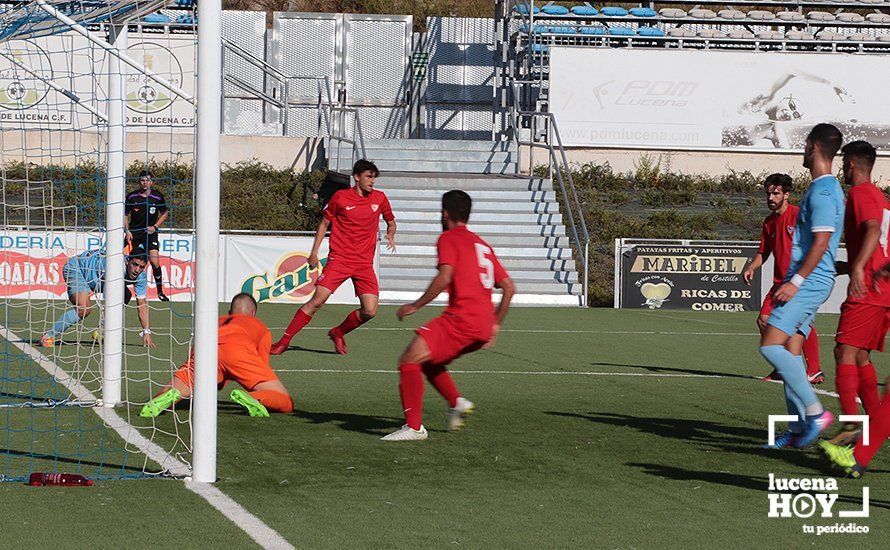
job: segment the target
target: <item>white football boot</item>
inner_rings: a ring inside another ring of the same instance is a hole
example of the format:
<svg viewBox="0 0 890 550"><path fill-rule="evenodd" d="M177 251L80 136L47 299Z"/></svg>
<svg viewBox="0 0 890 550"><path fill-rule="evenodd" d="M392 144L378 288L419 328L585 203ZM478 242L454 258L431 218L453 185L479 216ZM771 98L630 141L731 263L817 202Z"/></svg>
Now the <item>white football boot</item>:
<svg viewBox="0 0 890 550"><path fill-rule="evenodd" d="M406 425L403 426L403 427L396 431L381 438L384 441L417 441L426 440L428 437L428 433L424 426L421 425L419 430L415 430Z"/></svg>
<svg viewBox="0 0 890 550"><path fill-rule="evenodd" d="M454 408L449 408L446 421L446 427L448 431L456 431L463 427L466 419L475 409L475 404L463 397L459 397Z"/></svg>

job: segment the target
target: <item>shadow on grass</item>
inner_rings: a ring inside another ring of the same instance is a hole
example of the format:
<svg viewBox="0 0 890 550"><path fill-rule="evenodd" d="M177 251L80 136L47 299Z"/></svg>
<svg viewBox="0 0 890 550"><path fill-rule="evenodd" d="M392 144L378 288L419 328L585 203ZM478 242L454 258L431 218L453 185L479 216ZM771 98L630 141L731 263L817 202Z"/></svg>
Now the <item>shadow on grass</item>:
<svg viewBox="0 0 890 550"><path fill-rule="evenodd" d="M769 483L767 476L755 476L722 472L689 470L672 466L648 463L627 463L625 465L642 469L645 474L678 481L699 481L713 484L736 487L766 493L768 489ZM838 495L838 502L848 503L858 508L862 506L862 497ZM869 506L886 509L890 509L890 501L870 498ZM853 489L858 492L860 488Z"/></svg>
<svg viewBox="0 0 890 550"><path fill-rule="evenodd" d="M144 471L142 467L130 466L85 460L83 458L52 455L9 449L4 449L2 453L17 457L28 458L32 460L44 460L56 464L70 464L78 466L93 466L100 468L140 473ZM58 468L48 465L46 471L54 471Z"/></svg>
<svg viewBox="0 0 890 550"><path fill-rule="evenodd" d="M729 378L752 379L752 376L714 371L665 367L650 365L624 364L618 363L598 362L594 362L589 364L595 367L599 366L616 367L625 367L629 368L642 369L647 372L658 373L685 374L720 377L725 378Z"/></svg>
<svg viewBox="0 0 890 550"><path fill-rule="evenodd" d="M336 351L318 349L312 348L308 348L297 345L295 346L291 346L286 349L289 351L300 351L326 355L338 355Z"/></svg>
<svg viewBox="0 0 890 550"><path fill-rule="evenodd" d="M401 427L404 421L402 418L365 415L350 413L322 412L313 412L302 410L294 411L294 416L308 421L314 424L332 423L345 430L372 435L384 435L396 428Z"/></svg>

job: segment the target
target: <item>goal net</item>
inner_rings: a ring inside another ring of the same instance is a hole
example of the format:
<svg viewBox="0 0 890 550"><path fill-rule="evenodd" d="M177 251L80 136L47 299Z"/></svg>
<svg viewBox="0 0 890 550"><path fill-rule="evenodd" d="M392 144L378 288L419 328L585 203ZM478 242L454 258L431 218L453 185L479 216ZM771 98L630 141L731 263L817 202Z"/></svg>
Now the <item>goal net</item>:
<svg viewBox="0 0 890 550"><path fill-rule="evenodd" d="M175 369L188 358L193 346L195 250L194 222L197 41L196 16L190 9L158 13L166 2L37 2L1 4L0 43L0 292L0 481L25 481L32 472L78 473L94 479L188 474L191 460L191 412L185 401L153 419L139 416L143 405L169 382ZM129 258L149 254L144 274L147 290L143 303L139 282L130 285ZM159 290L171 300L159 301Z"/></svg>

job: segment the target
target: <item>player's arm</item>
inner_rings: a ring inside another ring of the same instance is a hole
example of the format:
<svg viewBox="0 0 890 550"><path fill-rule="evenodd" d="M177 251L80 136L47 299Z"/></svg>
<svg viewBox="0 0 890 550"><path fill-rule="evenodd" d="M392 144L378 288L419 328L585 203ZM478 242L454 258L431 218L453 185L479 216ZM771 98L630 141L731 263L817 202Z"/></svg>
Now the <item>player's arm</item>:
<svg viewBox="0 0 890 550"><path fill-rule="evenodd" d="M131 217L130 205L126 203L125 208L125 216L124 223L125 235L125 239L128 243L132 241L132 235L129 228Z"/></svg>
<svg viewBox="0 0 890 550"><path fill-rule="evenodd" d="M331 222L327 217L322 217L322 218L318 225L308 262L310 269L315 269L319 262L318 256L318 252L324 239Z"/></svg>
<svg viewBox="0 0 890 550"><path fill-rule="evenodd" d="M139 275L134 285L134 289L136 297L137 309L138 318L142 327L141 335L144 345L152 348L156 347L152 337L152 333L150 327L149 312L149 308L147 300L147 279L144 272Z"/></svg>
<svg viewBox="0 0 890 550"><path fill-rule="evenodd" d="M389 200L384 196L382 216L387 225L386 235L387 245L387 249L393 252L397 251L394 239L396 232L396 226L395 219Z"/></svg>
<svg viewBox="0 0 890 550"><path fill-rule="evenodd" d="M765 255L758 251L749 263L746 269L743 274L744 282L749 285L753 279L756 272L762 265L764 261L768 255L765 257Z"/></svg>
<svg viewBox="0 0 890 550"><path fill-rule="evenodd" d="M775 300L781 302L787 302L795 295L799 287L804 281L814 270L829 247L832 232L828 231L814 231L812 245L808 251L806 256L800 267L794 275L791 280L782 285L776 292L774 296Z"/></svg>
<svg viewBox="0 0 890 550"><path fill-rule="evenodd" d="M151 233L157 232L158 228L164 225L169 216L169 211L166 204L164 200L158 207L162 212L153 226L153 230L149 232Z"/></svg>
<svg viewBox="0 0 890 550"><path fill-rule="evenodd" d="M880 235L881 231L879 222L875 219L867 219L861 225L865 232L863 243L858 255L849 265L849 271L850 279L848 291L849 295L855 298L859 298L867 294L868 290L865 283L865 268L866 264L876 249L880 239Z"/></svg>
<svg viewBox="0 0 890 550"><path fill-rule="evenodd" d="M495 343L501 326L506 316L515 293L515 286L513 282L509 277L505 277L494 286L502 290L502 297L495 311L495 323L493 327L492 336L488 343L483 347L486 349L491 348Z"/></svg>
<svg viewBox="0 0 890 550"><path fill-rule="evenodd" d="M452 280L454 269L452 265L448 264L439 264L438 273L422 296L414 302L401 306L397 312L397 317L401 320L417 311L426 305L447 289Z"/></svg>

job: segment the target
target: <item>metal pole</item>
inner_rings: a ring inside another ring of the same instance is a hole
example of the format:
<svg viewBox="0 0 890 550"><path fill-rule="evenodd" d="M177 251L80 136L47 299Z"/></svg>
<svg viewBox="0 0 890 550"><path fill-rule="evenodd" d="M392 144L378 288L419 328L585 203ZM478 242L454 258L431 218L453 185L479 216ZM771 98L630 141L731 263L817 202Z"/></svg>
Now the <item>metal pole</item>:
<svg viewBox="0 0 890 550"><path fill-rule="evenodd" d="M219 235L220 161L221 55L221 0L202 0L198 5L198 45L197 105L196 198L196 284L194 342L195 364L195 382L193 404L193 481L210 483L216 481L217 435L217 346Z"/></svg>
<svg viewBox="0 0 890 550"><path fill-rule="evenodd" d="M123 343L124 337L124 288L125 268L124 245L125 155L125 68L116 56L110 54L108 68L109 89L107 106L108 138L106 161L106 184L105 227L106 265L104 289L103 370L102 399L104 407L113 407L121 403ZM127 25L111 26L108 32L113 47L124 52L127 47Z"/></svg>

